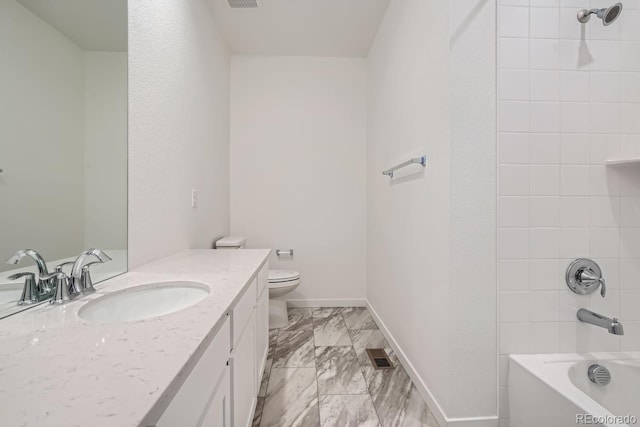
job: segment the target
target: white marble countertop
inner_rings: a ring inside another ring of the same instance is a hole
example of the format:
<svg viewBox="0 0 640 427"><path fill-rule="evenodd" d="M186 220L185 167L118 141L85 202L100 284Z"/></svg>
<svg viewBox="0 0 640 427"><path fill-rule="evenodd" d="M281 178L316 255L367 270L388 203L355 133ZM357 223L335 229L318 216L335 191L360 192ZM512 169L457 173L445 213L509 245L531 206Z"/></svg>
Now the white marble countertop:
<svg viewBox="0 0 640 427"><path fill-rule="evenodd" d="M267 259L270 250L244 250L233 251L189 250L152 263L96 285L97 292L62 306L42 305L0 321L0 424L8 426L120 426L136 426L155 421L164 409L221 325L226 314ZM210 294L201 302L184 310L159 317L129 323L89 324L77 316L78 310L89 301L111 292L146 283L175 280L200 282L210 286Z"/></svg>

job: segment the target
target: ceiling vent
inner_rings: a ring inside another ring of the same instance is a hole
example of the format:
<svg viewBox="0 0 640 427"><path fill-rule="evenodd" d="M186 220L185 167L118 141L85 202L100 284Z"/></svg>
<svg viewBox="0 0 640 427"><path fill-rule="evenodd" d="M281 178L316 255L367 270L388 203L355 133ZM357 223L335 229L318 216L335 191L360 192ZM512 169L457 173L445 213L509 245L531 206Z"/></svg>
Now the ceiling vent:
<svg viewBox="0 0 640 427"><path fill-rule="evenodd" d="M261 0L227 0L228 4L229 4L230 8L237 9L246 9L257 8L261 6Z"/></svg>

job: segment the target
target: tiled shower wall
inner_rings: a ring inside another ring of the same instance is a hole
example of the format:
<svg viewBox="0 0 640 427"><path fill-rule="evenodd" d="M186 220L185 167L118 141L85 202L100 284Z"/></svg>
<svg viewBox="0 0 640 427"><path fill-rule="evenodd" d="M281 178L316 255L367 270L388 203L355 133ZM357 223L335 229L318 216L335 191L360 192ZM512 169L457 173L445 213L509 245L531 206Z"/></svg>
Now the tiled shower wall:
<svg viewBox="0 0 640 427"><path fill-rule="evenodd" d="M609 6L616 1L568 0L499 0L499 269L499 305L500 415L503 425L508 425L507 360L508 354L640 350L640 164L622 167L605 166L605 160L640 157L640 0L623 0L625 7L619 20L607 28L594 16L588 24L580 24L576 18L577 9ZM574 258L590 257L600 264L607 282L608 292L605 299L598 293L580 297L568 291L564 279L566 267ZM627 335L619 337L608 334L605 330L576 322L576 310L582 306L606 315L620 317Z"/></svg>

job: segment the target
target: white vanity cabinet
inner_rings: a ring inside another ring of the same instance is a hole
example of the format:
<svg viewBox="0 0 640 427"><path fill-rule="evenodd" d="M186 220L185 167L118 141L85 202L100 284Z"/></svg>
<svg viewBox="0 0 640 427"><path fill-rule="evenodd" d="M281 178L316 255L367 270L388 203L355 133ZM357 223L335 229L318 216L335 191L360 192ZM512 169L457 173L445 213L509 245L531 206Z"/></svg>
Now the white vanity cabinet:
<svg viewBox="0 0 640 427"><path fill-rule="evenodd" d="M259 271L229 312L223 325L217 333L156 424L157 427L251 427L254 409L268 351L268 267L266 263Z"/></svg>

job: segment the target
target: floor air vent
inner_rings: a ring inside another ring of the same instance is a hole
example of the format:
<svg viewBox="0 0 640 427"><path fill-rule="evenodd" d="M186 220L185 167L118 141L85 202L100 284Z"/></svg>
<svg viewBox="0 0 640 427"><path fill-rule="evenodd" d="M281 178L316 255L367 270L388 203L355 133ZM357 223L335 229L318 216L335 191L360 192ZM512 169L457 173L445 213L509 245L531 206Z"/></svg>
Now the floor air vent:
<svg viewBox="0 0 640 427"><path fill-rule="evenodd" d="M393 369L394 367L384 349L380 348L371 348L366 350L371 362L375 369Z"/></svg>
<svg viewBox="0 0 640 427"><path fill-rule="evenodd" d="M261 1L259 0L227 0L228 4L232 8L242 9L257 8L261 6Z"/></svg>

